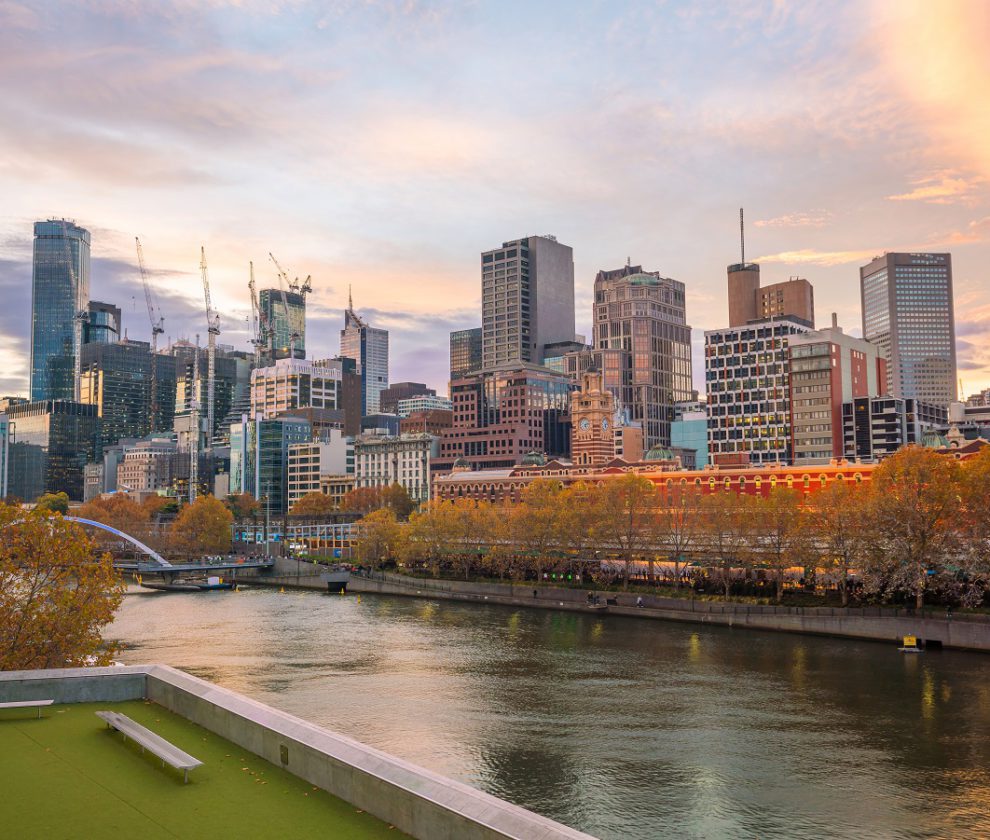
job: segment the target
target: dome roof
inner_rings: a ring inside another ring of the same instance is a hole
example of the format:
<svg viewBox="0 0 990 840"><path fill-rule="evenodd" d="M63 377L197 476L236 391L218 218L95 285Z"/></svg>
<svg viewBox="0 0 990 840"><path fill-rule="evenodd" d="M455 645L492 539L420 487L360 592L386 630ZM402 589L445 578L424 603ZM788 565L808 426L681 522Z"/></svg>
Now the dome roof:
<svg viewBox="0 0 990 840"><path fill-rule="evenodd" d="M469 468L470 465L466 458L465 459L463 456L456 458L451 467L455 469L460 468Z"/></svg>
<svg viewBox="0 0 990 840"><path fill-rule="evenodd" d="M675 457L672 451L668 448L658 445L651 448L643 457L643 462L662 461L672 461Z"/></svg>
<svg viewBox="0 0 990 840"><path fill-rule="evenodd" d="M923 433L921 443L923 447L940 449L943 448L948 448L949 443L947 437L935 431L930 430Z"/></svg>
<svg viewBox="0 0 990 840"><path fill-rule="evenodd" d="M533 450L525 455L521 463L524 466L544 466L546 463L546 459L544 453Z"/></svg>

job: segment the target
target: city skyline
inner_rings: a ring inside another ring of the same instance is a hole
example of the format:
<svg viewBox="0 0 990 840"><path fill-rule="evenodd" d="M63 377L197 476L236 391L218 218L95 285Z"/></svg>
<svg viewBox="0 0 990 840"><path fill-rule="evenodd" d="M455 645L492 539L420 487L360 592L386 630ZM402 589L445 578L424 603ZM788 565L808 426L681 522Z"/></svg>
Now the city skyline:
<svg viewBox="0 0 990 840"><path fill-rule="evenodd" d="M593 276L633 259L685 284L697 388L704 330L726 327L725 265L739 259L737 207L747 207L747 258L761 263L764 284L801 276L813 283L820 321L833 310L850 333L859 334L859 268L884 251L950 251L953 259L959 373L966 395L990 386L990 300L985 267L990 261L990 159L981 128L990 112L990 61L978 39L990 26L990 8L974 3L823 4L751 3L733 7L731 18L716 6L578 8L548 3L528 12L523 28L510 6L444 7L414 3L362 5L215 3L150 8L102 2L75 9L5 3L0 9L0 82L3 86L0 187L10 197L0 221L0 281L11 304L0 316L0 346L8 363L0 374L2 393L27 393L32 223L52 216L72 218L92 233L91 297L120 305L129 337L149 339L132 237L140 235L171 338L205 336L196 250L205 243L223 331L219 342L248 349L248 259L255 260L261 288L276 280L264 257L273 250L292 275L313 275L307 330L310 358L333 356L350 283L370 325L390 330L394 381L417 379L445 391L449 330L477 326L481 303L479 254L496 242L549 232L574 249L576 333L590 335Z"/></svg>

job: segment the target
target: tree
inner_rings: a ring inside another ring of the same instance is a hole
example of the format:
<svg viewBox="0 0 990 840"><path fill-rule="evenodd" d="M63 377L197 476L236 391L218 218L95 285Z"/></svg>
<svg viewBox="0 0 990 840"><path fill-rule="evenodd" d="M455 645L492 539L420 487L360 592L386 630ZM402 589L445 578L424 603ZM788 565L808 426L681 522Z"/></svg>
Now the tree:
<svg viewBox="0 0 990 840"><path fill-rule="evenodd" d="M748 504L750 527L749 555L771 570L774 576L776 602L780 603L783 598L784 575L788 568L804 561L805 532L802 527L803 522L800 495L797 491L783 487L775 487L767 496L746 497L753 499Z"/></svg>
<svg viewBox="0 0 990 840"><path fill-rule="evenodd" d="M124 493L115 493L111 495L98 497L82 505L78 510L78 516L105 524L140 538L146 534L148 522L148 510Z"/></svg>
<svg viewBox="0 0 990 840"><path fill-rule="evenodd" d="M918 446L907 446L883 461L873 473L870 503L865 510L869 539L867 581L872 590L883 596L902 591L913 597L917 608L923 608L925 592L931 579L950 572L945 566L956 540L954 525L960 509L959 465L954 459Z"/></svg>
<svg viewBox="0 0 990 840"><path fill-rule="evenodd" d="M381 487L360 487L348 491L341 499L340 510L350 512L365 514L369 513L382 507L381 492Z"/></svg>
<svg viewBox="0 0 990 840"><path fill-rule="evenodd" d="M176 515L179 511L179 503L177 499L172 497L157 495L152 495L145 498L142 505L146 512L149 522L154 523L158 523L163 516Z"/></svg>
<svg viewBox="0 0 990 840"><path fill-rule="evenodd" d="M231 547L233 516L224 504L211 495L198 496L194 503L183 507L171 528L173 544L177 550L192 556L229 553Z"/></svg>
<svg viewBox="0 0 990 840"><path fill-rule="evenodd" d="M700 489L693 487L672 487L663 497L657 512L657 536L661 546L665 549L669 561L673 564L675 589L680 588L683 560L694 547L700 524L698 512L701 495Z"/></svg>
<svg viewBox="0 0 990 840"><path fill-rule="evenodd" d="M715 569L727 601L730 595L733 571L745 565L744 553L748 547L750 524L748 515L752 507L752 497L728 491L717 491L701 497L698 509L703 525L699 540Z"/></svg>
<svg viewBox="0 0 990 840"><path fill-rule="evenodd" d="M235 521L243 521L251 519L257 516L260 512L261 508L260 504L251 493L230 494L224 499L224 503L231 513Z"/></svg>
<svg viewBox="0 0 990 840"><path fill-rule="evenodd" d="M544 567L552 551L561 547L562 515L564 509L561 503L563 492L559 481L543 478L536 478L523 490L520 503L509 510L509 526L508 531L511 540L535 573L537 579L541 581Z"/></svg>
<svg viewBox="0 0 990 840"><path fill-rule="evenodd" d="M834 584L840 590L842 606L848 606L849 584L849 570L858 567L863 560L865 547L862 514L864 507L868 507L869 485L856 486L846 481L835 481L811 497L806 526L809 552L815 557L816 571L821 570L826 583Z"/></svg>
<svg viewBox="0 0 990 840"><path fill-rule="evenodd" d="M290 509L290 514L297 516L309 516L314 517L325 516L333 512L335 508L333 501L329 495L316 491L303 495Z"/></svg>
<svg viewBox="0 0 990 840"><path fill-rule="evenodd" d="M394 513L387 509L380 509L370 513L360 520L359 536L354 545L355 556L361 563L370 565L374 568L383 562L404 555L406 534L404 526L398 523Z"/></svg>
<svg viewBox="0 0 990 840"><path fill-rule="evenodd" d="M405 521L416 508L418 504L410 497L406 488L397 482L381 489L381 506L392 510L398 520Z"/></svg>
<svg viewBox="0 0 990 840"><path fill-rule="evenodd" d="M594 488L591 501L592 532L603 549L618 552L623 561L623 590L628 589L632 560L644 557L654 541L655 513L659 500L655 485L647 478L630 473L617 480L606 482L603 486Z"/></svg>
<svg viewBox="0 0 990 840"><path fill-rule="evenodd" d="M43 512L56 512L64 515L68 515L69 505L69 500L68 495L64 492L48 493L40 495L36 501L36 508Z"/></svg>
<svg viewBox="0 0 990 840"><path fill-rule="evenodd" d="M986 581L990 578L990 446L984 448L977 456L962 465L960 480L960 493L961 509L960 524L965 543L964 559L970 579Z"/></svg>
<svg viewBox="0 0 990 840"><path fill-rule="evenodd" d="M36 510L26 515L17 509L0 504L0 670L32 669L110 664L115 650L102 641L101 629L111 622L123 595L124 585L108 554L94 557L93 544L80 527L44 510Z"/></svg>

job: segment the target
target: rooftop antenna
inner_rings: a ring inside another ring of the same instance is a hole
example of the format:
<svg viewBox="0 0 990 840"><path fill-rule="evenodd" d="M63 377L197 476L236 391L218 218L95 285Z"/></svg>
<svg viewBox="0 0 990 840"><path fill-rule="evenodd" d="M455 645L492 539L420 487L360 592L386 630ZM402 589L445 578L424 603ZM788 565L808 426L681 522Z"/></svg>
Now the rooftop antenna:
<svg viewBox="0 0 990 840"><path fill-rule="evenodd" d="M351 284L349 284L348 289L348 309L353 312L352 289Z"/></svg>
<svg viewBox="0 0 990 840"><path fill-rule="evenodd" d="M745 267L745 251L744 228L744 213L743 208L740 208L739 213L740 236L741 254L741 264Z"/></svg>

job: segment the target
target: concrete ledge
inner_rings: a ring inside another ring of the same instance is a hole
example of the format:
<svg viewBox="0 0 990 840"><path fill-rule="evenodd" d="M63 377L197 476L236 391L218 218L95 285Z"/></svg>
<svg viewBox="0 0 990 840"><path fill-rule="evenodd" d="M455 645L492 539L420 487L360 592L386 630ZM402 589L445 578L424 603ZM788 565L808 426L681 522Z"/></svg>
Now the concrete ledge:
<svg viewBox="0 0 990 840"><path fill-rule="evenodd" d="M455 781L168 666L146 665L123 668L92 668L0 673L0 701L54 697L57 703L148 698L257 755L422 840L492 840L497 837L524 840L594 840L588 835Z"/></svg>

